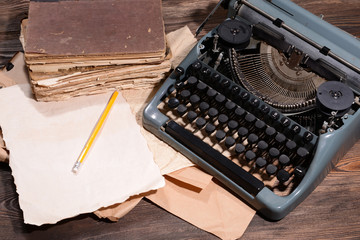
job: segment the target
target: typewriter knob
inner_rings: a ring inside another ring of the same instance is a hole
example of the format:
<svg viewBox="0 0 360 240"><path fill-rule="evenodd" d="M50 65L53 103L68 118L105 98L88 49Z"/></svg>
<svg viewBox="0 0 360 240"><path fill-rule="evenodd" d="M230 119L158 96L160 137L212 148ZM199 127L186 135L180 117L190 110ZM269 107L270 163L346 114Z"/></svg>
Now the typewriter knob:
<svg viewBox="0 0 360 240"><path fill-rule="evenodd" d="M243 49L247 47L250 41L251 33L251 27L247 24L243 22L236 19L232 19L234 20L227 20L220 24L217 31L220 38L220 41L225 47L239 49Z"/></svg>
<svg viewBox="0 0 360 240"><path fill-rule="evenodd" d="M335 115L335 117L340 117L347 113L351 107L354 101L354 94L350 88L346 85L340 82L336 81L329 81L320 85L317 91L316 100L317 105L322 113L328 116Z"/></svg>

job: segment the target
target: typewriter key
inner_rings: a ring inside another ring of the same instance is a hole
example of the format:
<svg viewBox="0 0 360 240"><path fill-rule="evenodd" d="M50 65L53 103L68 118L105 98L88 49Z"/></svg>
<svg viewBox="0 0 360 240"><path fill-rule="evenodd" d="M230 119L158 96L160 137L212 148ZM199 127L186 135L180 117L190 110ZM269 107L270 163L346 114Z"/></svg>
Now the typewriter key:
<svg viewBox="0 0 360 240"><path fill-rule="evenodd" d="M194 94L190 96L190 103L194 106L196 106L200 101L200 97L196 94Z"/></svg>
<svg viewBox="0 0 360 240"><path fill-rule="evenodd" d="M281 184L282 183L283 183L289 180L290 176L290 173L283 169L280 169L277 174L277 178Z"/></svg>
<svg viewBox="0 0 360 240"><path fill-rule="evenodd" d="M206 102L202 102L199 104L199 108L202 113L205 113L210 107L208 103Z"/></svg>
<svg viewBox="0 0 360 240"><path fill-rule="evenodd" d="M222 125L226 124L227 123L229 119L227 115L223 114L220 114L218 118L219 124Z"/></svg>
<svg viewBox="0 0 360 240"><path fill-rule="evenodd" d="M297 145L294 141L290 140L288 142L287 140L285 147L286 145L286 149L289 154L295 150L297 146Z"/></svg>
<svg viewBox="0 0 360 240"><path fill-rule="evenodd" d="M279 158L279 162L282 166L286 166L289 165L290 161L290 159L287 155L283 154L282 155L281 154Z"/></svg>
<svg viewBox="0 0 360 240"><path fill-rule="evenodd" d="M183 116L187 111L187 107L182 104L181 104L177 107L177 111L180 116Z"/></svg>
<svg viewBox="0 0 360 240"><path fill-rule="evenodd" d="M209 123L208 123L205 128L206 133L210 135L211 134L215 131L216 128L213 124Z"/></svg>
<svg viewBox="0 0 360 240"><path fill-rule="evenodd" d="M255 165L256 163L256 167L261 168L263 168L267 163L267 162L264 158L260 157L259 156L256 160Z"/></svg>
<svg viewBox="0 0 360 240"><path fill-rule="evenodd" d="M259 151L259 153L262 153L266 151L268 147L268 145L265 141L261 140L258 142L258 146L257 147Z"/></svg>
<svg viewBox="0 0 360 240"><path fill-rule="evenodd" d="M187 120L188 118L189 122L193 122L197 117L197 113L193 111L189 111L187 115Z"/></svg>
<svg viewBox="0 0 360 240"><path fill-rule="evenodd" d="M230 131L233 131L238 128L238 122L233 120L230 120L228 123L228 127Z"/></svg>
<svg viewBox="0 0 360 240"><path fill-rule="evenodd" d="M198 128L199 129L203 128L205 126L206 122L206 120L204 118L200 117L196 120L196 125Z"/></svg>
<svg viewBox="0 0 360 240"><path fill-rule="evenodd" d="M285 135L281 133L277 133L275 137L276 145L280 147L281 146L285 143L286 139Z"/></svg>
<svg viewBox="0 0 360 240"><path fill-rule="evenodd" d="M227 137L226 137L225 141L225 145L228 149L229 148L235 144L235 139L233 137L229 136Z"/></svg>
<svg viewBox="0 0 360 240"><path fill-rule="evenodd" d="M253 133L251 133L250 135L249 133L248 139L247 139L249 144L251 145L255 144L258 140L259 139L257 135Z"/></svg>
<svg viewBox="0 0 360 240"><path fill-rule="evenodd" d="M221 141L225 138L226 134L223 130L217 130L216 134L215 135L216 138L219 143Z"/></svg>
<svg viewBox="0 0 360 240"><path fill-rule="evenodd" d="M225 104L225 107L227 111L231 111L235 109L236 105L235 103L229 100L229 102L228 100Z"/></svg>
<svg viewBox="0 0 360 240"><path fill-rule="evenodd" d="M280 151L276 148L273 147L269 149L269 156L271 159L272 160L277 159L280 153Z"/></svg>
<svg viewBox="0 0 360 240"><path fill-rule="evenodd" d="M277 172L277 168L276 166L272 164L268 164L266 168L266 171L268 175L273 175Z"/></svg>
<svg viewBox="0 0 360 240"><path fill-rule="evenodd" d="M247 136L249 131L248 130L248 129L244 127L240 127L238 130L238 134L241 139Z"/></svg>
<svg viewBox="0 0 360 240"><path fill-rule="evenodd" d="M198 79L196 77L192 76L190 76L187 81L187 84L191 87L197 86L195 85L198 83Z"/></svg>
<svg viewBox="0 0 360 240"><path fill-rule="evenodd" d="M208 112L209 117L212 119L214 119L219 114L218 110L212 107L211 107Z"/></svg>
<svg viewBox="0 0 360 240"><path fill-rule="evenodd" d="M250 150L248 150L245 154L245 159L249 162L255 159L256 158L256 154L254 152Z"/></svg>
<svg viewBox="0 0 360 240"><path fill-rule="evenodd" d="M180 102L177 98L173 97L169 99L168 102L168 107L171 109L173 109L179 106Z"/></svg>
<svg viewBox="0 0 360 240"><path fill-rule="evenodd" d="M245 146L240 143L237 143L235 146L235 152L238 154L240 154L244 152L245 150Z"/></svg>

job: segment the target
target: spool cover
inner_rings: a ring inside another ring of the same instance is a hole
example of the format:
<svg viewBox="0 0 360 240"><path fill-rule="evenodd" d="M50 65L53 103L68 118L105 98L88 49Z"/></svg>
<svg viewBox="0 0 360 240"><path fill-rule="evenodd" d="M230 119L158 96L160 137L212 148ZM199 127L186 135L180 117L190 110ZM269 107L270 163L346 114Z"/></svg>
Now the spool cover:
<svg viewBox="0 0 360 240"><path fill-rule="evenodd" d="M321 112L329 116L334 112L336 117L340 117L347 113L354 101L354 94L348 86L343 83L336 81L329 81L320 85L317 90L316 99L317 104Z"/></svg>

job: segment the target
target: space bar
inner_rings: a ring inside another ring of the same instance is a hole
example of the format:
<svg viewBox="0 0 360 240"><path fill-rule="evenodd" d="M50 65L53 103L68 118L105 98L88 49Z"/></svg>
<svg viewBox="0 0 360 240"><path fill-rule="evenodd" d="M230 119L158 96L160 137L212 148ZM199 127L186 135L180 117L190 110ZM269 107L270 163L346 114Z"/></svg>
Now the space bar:
<svg viewBox="0 0 360 240"><path fill-rule="evenodd" d="M183 145L201 158L224 175L245 190L250 194L255 196L264 186L263 182L256 178L252 175L236 164L227 158L187 130L172 120L167 123L165 127L165 132L166 132Z"/></svg>

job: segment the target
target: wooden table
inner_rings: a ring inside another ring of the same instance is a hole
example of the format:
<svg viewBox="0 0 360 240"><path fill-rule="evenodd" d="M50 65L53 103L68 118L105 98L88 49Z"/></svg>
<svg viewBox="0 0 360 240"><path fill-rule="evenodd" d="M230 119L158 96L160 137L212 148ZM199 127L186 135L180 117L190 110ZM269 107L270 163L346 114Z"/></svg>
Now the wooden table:
<svg viewBox="0 0 360 240"><path fill-rule="evenodd" d="M197 228L165 211L149 202L144 200L128 214L117 222L113 223L97 219L93 214L86 214L70 219L62 221L55 225L47 225L39 227L24 224L10 168L7 164L0 164L0 239L7 239L217 239L216 237ZM360 140L336 166L315 191L291 213L281 221L275 222L269 222L256 215L242 238L245 239L360 239ZM360 0L295 0L295 2L317 15L324 14L324 19L331 23L360 38ZM21 19L27 16L28 0L0 0L0 66L4 66L14 53L22 50L18 37ZM197 27L216 4L216 0L199 0L195 1L185 0L163 0L163 8L166 32L174 30L187 24L194 33ZM220 9L205 27L204 32L208 31L225 18L226 11Z"/></svg>

